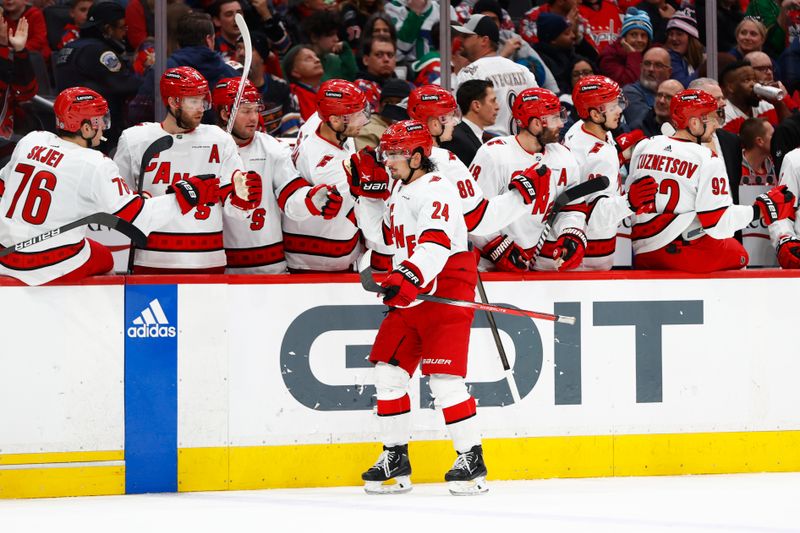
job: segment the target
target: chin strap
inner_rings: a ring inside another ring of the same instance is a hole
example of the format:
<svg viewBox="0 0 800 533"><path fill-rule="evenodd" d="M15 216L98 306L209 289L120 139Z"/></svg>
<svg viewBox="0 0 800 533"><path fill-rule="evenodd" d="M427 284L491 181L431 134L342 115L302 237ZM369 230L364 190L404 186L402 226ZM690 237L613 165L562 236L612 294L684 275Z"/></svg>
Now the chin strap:
<svg viewBox="0 0 800 533"><path fill-rule="evenodd" d="M345 124L345 129L340 132L335 129L332 125L330 121L326 121L325 123L327 127L334 131L337 141L342 145L346 142L347 138L344 134L344 130L345 132L347 127Z"/></svg>

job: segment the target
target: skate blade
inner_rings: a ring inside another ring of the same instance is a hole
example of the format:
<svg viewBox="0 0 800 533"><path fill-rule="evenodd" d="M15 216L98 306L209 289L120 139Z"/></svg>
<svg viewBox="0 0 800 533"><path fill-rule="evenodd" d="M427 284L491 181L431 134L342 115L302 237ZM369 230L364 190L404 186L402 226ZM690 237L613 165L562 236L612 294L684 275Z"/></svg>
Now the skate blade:
<svg viewBox="0 0 800 533"><path fill-rule="evenodd" d="M386 482L374 481L369 481L365 482L364 490L368 494L374 495L393 494L400 494L410 492L412 489L412 485L409 476L399 476Z"/></svg>
<svg viewBox="0 0 800 533"><path fill-rule="evenodd" d="M482 494L488 492L488 486L484 475L479 477L469 481L454 481L448 482L448 488L451 494L457 496L466 496Z"/></svg>

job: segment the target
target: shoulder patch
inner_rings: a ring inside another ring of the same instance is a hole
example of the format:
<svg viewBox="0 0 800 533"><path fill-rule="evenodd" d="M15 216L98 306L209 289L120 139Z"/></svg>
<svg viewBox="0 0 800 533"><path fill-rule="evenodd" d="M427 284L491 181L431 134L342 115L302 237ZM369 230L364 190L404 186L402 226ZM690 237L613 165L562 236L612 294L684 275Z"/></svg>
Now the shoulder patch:
<svg viewBox="0 0 800 533"><path fill-rule="evenodd" d="M317 165L317 168L321 168L326 166L328 162L332 160L335 156L328 154L321 159Z"/></svg>
<svg viewBox="0 0 800 533"><path fill-rule="evenodd" d="M119 72L122 66L119 58L114 52L109 50L102 53L99 58L100 63L108 70L111 72Z"/></svg>
<svg viewBox="0 0 800 533"><path fill-rule="evenodd" d="M604 143L600 142L596 142L591 149L589 153L597 153L601 150L604 145Z"/></svg>

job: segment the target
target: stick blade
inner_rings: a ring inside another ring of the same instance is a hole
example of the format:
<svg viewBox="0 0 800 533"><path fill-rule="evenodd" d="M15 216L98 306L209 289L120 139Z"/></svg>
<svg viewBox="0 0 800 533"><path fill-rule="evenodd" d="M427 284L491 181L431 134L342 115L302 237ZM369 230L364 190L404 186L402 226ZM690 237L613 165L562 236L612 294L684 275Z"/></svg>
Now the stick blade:
<svg viewBox="0 0 800 533"><path fill-rule="evenodd" d="M92 222L115 230L130 238L134 245L141 248L145 247L147 243L147 237L140 229L130 222L111 214L105 213L98 213L92 216L93 220Z"/></svg>
<svg viewBox="0 0 800 533"><path fill-rule="evenodd" d="M172 147L174 140L171 135L166 135L157 139L147 147L142 157L143 167L146 166L153 157L160 152L168 150Z"/></svg>

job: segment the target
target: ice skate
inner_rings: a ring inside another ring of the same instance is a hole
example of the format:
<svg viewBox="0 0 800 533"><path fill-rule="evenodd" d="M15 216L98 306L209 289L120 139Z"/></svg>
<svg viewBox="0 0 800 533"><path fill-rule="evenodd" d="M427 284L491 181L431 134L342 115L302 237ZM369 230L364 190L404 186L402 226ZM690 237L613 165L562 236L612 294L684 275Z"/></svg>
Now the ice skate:
<svg viewBox="0 0 800 533"><path fill-rule="evenodd" d="M377 461L372 467L362 474L362 478L365 482L365 491L369 494L381 494L404 493L408 492L413 488L410 479L411 467L408 457L408 444L390 447L384 446L383 451Z"/></svg>
<svg viewBox="0 0 800 533"><path fill-rule="evenodd" d="M484 493L488 491L488 487L486 481L487 470L483 458L481 445L476 445L467 452L459 454L452 468L445 475L445 479L448 483L448 487L452 495L472 495Z"/></svg>

